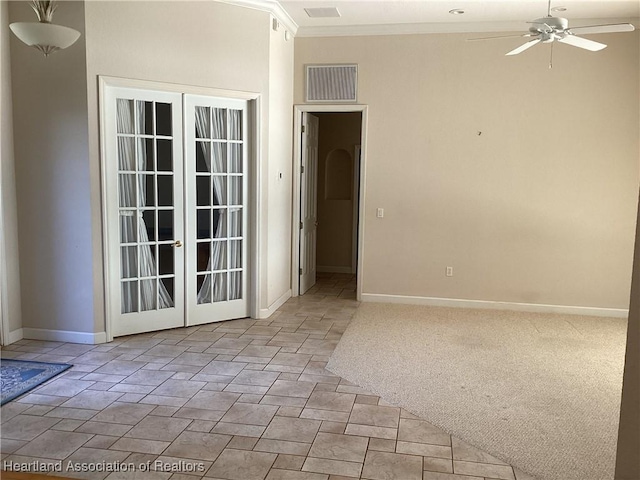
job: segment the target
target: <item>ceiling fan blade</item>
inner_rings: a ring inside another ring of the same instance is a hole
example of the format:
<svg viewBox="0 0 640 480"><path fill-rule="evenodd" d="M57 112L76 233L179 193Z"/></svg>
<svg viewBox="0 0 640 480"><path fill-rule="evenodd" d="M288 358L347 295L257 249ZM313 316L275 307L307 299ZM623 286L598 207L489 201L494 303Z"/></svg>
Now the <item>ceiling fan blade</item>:
<svg viewBox="0 0 640 480"><path fill-rule="evenodd" d="M538 37L537 39L531 40L515 49L505 54L507 56L515 55L523 52L528 49L532 47L541 41Z"/></svg>
<svg viewBox="0 0 640 480"><path fill-rule="evenodd" d="M492 39L506 38L525 37L530 37L535 35L527 32L526 34L510 35L493 36L489 37L485 37L473 38L467 39L467 41L474 41Z"/></svg>
<svg viewBox="0 0 640 480"><path fill-rule="evenodd" d="M562 38L558 39L559 42L585 49L591 51L598 51L604 49L607 45L573 35L567 35Z"/></svg>
<svg viewBox="0 0 640 480"><path fill-rule="evenodd" d="M594 34L607 33L630 32L635 30L635 28L632 24L628 23L622 23L620 24L613 24L595 25L578 27L574 27L567 30L569 32L575 34Z"/></svg>

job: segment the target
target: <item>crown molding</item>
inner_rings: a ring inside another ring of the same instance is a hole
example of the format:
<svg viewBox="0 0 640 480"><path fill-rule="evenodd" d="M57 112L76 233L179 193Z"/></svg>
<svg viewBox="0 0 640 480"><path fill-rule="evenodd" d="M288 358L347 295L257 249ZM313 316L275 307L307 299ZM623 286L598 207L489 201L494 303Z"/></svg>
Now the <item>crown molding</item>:
<svg viewBox="0 0 640 480"><path fill-rule="evenodd" d="M360 36L397 35L423 34L466 33L527 32L530 25L523 21L516 21L512 22L494 22L416 23L393 24L357 25L333 26L318 26L314 27L300 26L297 32L298 37ZM577 27L582 25L624 23L632 23L636 28L640 28L640 18L608 18L606 19L570 19L570 26Z"/></svg>
<svg viewBox="0 0 640 480"><path fill-rule="evenodd" d="M272 14L289 32L295 36L299 29L298 25L296 23L283 8L278 1L274 0L215 0L219 2L253 9L268 12Z"/></svg>

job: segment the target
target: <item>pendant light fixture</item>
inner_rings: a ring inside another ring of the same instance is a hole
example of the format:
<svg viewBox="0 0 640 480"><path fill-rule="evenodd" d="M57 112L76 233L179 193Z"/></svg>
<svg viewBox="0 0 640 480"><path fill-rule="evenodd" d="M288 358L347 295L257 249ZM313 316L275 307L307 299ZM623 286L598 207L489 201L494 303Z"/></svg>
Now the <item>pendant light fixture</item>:
<svg viewBox="0 0 640 480"><path fill-rule="evenodd" d="M77 41L81 33L71 28L51 23L55 11L57 6L54 0L41 0L43 1L32 0L30 4L38 18L39 22L18 22L10 24L10 28L17 37L27 45L35 48L43 53L45 57L52 53L70 46Z"/></svg>

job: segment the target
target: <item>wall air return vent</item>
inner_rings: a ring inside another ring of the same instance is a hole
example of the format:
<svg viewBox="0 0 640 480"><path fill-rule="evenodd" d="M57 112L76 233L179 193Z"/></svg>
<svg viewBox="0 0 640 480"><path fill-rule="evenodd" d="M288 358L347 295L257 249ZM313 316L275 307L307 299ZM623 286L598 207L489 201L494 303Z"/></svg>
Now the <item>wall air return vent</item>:
<svg viewBox="0 0 640 480"><path fill-rule="evenodd" d="M348 65L306 65L306 102L311 103L335 103L346 102L353 103L357 101L357 65L352 64Z"/></svg>

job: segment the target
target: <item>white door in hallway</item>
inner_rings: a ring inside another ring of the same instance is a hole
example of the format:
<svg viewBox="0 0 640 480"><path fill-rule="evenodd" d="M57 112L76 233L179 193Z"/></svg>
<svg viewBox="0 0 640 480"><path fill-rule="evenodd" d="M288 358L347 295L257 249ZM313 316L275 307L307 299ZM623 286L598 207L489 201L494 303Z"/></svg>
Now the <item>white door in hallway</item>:
<svg viewBox="0 0 640 480"><path fill-rule="evenodd" d="M225 99L191 95L185 95L185 156L186 160L187 256L186 300L188 324L193 325L223 320L245 317L249 315L248 289L248 175L247 100Z"/></svg>
<svg viewBox="0 0 640 480"><path fill-rule="evenodd" d="M105 247L107 251L108 296L111 336L119 336L244 317L249 316L248 146L248 101L130 88L107 86L104 92L103 129L104 155Z"/></svg>
<svg viewBox="0 0 640 480"><path fill-rule="evenodd" d="M304 111L303 119L301 177L300 216L300 251L299 292L301 296L316 283L316 254L317 232L317 182L319 117Z"/></svg>
<svg viewBox="0 0 640 480"><path fill-rule="evenodd" d="M184 322L184 221L183 214L182 101L181 94L121 88L110 88L105 91L104 124L104 143L107 167L104 172L106 195L106 225L109 285L109 298L113 335L118 336L182 326Z"/></svg>

